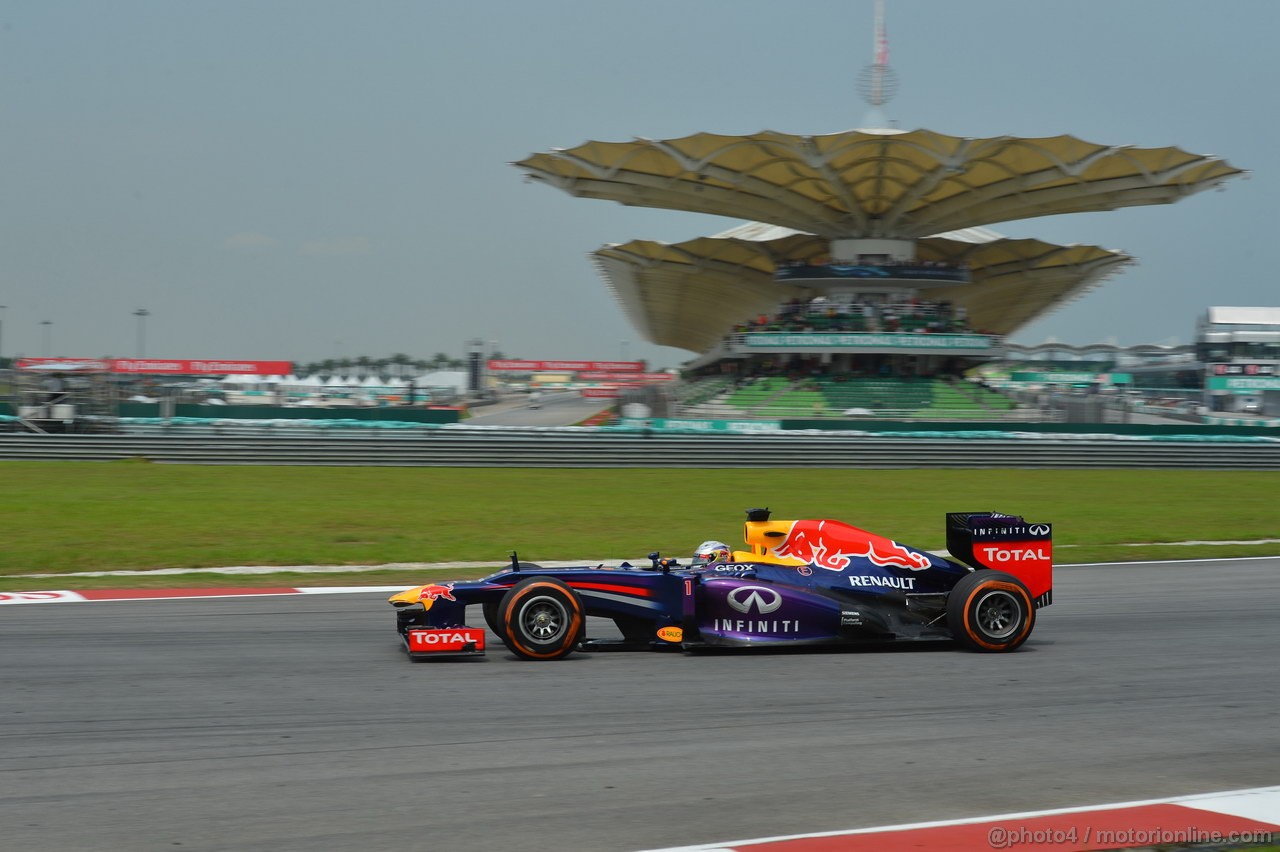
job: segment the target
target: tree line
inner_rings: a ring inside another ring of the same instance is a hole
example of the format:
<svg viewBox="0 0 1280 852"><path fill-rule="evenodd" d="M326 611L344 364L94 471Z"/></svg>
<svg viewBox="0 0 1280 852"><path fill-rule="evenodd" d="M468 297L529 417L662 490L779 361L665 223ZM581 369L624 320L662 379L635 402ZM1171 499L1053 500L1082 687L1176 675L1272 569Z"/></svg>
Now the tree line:
<svg viewBox="0 0 1280 852"><path fill-rule="evenodd" d="M317 374L327 375L342 374L375 375L405 378L429 370L464 369L467 362L463 359L450 356L442 352L438 352L429 359L416 359L404 353L397 353L384 357L366 356L333 358L308 362L294 362L294 373L300 375L310 375ZM488 358L501 359L506 357L500 352L494 352Z"/></svg>

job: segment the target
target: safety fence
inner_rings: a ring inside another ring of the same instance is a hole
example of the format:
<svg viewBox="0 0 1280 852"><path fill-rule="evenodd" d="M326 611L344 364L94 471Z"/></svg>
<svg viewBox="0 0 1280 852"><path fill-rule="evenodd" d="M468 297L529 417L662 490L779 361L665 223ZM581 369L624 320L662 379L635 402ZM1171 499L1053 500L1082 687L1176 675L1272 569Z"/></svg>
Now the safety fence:
<svg viewBox="0 0 1280 852"><path fill-rule="evenodd" d="M481 429L444 428L427 431L304 435L58 435L0 434L0 460L144 460L160 463L233 465L431 466L608 468L613 467L729 468L1123 468L1280 469L1280 441L1264 439L1200 440L1171 436L1147 440L1103 435L1033 435L985 437L983 433L905 437L827 432L772 432L753 434L688 434L653 432L612 432L579 428L531 429L490 427Z"/></svg>

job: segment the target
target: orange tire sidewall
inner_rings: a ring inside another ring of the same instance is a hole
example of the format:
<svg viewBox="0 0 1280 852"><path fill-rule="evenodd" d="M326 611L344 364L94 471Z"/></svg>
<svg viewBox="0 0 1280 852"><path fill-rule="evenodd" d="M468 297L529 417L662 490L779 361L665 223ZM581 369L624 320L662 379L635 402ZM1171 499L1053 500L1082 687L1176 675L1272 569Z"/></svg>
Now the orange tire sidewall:
<svg viewBox="0 0 1280 852"><path fill-rule="evenodd" d="M1031 630L1032 622L1033 604L1026 590L1017 584L996 580L981 582L972 590L965 602L963 613L964 619L964 627L967 637L977 645L988 650L997 651L1020 644ZM1021 632L1006 642L996 644L985 639L982 634L975 629L972 623L973 607L976 599L980 594L993 590L1000 590L1012 593L1023 602L1026 615Z"/></svg>
<svg viewBox="0 0 1280 852"><path fill-rule="evenodd" d="M525 646L511 630L511 618L520 608L521 603L532 594L537 594L551 589L564 598L571 617L568 632L569 637L576 637L581 629L582 614L573 597L561 586L549 583L536 583L527 586L514 595L503 618L504 631L508 640L519 648L521 653L537 659L547 659L560 655L561 648L546 652L535 651Z"/></svg>

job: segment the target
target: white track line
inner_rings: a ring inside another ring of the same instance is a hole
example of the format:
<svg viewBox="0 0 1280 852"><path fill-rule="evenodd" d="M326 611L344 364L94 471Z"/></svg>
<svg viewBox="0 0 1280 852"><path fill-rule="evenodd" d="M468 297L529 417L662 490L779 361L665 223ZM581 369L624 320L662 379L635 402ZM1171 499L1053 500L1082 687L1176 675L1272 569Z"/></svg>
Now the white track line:
<svg viewBox="0 0 1280 852"><path fill-rule="evenodd" d="M969 825L1052 816L1089 813L1163 805L1173 805L1249 819L1280 828L1280 786L1196 795L1057 809L1051 809L969 818L895 825L859 829L767 837L699 845L664 848L645 852L739 852L743 847L816 838L863 835Z"/></svg>

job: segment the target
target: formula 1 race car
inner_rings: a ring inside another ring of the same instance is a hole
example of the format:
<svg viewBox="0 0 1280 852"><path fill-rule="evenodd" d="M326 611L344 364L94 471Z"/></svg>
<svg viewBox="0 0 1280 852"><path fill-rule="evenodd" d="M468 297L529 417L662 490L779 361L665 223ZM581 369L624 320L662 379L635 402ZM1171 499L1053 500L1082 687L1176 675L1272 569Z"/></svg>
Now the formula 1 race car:
<svg viewBox="0 0 1280 852"><path fill-rule="evenodd" d="M716 561L684 565L653 552L649 564L548 569L513 558L510 566L480 580L419 586L391 596L404 649L414 659L485 654L485 629L466 625L466 606L479 605L488 628L520 659L553 661L578 650L687 650L733 647L844 646L871 642L950 639L973 651L1010 652L1024 643L1034 627L1037 609L1052 603L1052 526L1001 513L949 513L946 518L947 559L834 520L770 521L769 509L750 509L743 533L748 550L722 554ZM621 632L622 639L590 639L585 636L586 616L610 618Z"/></svg>

